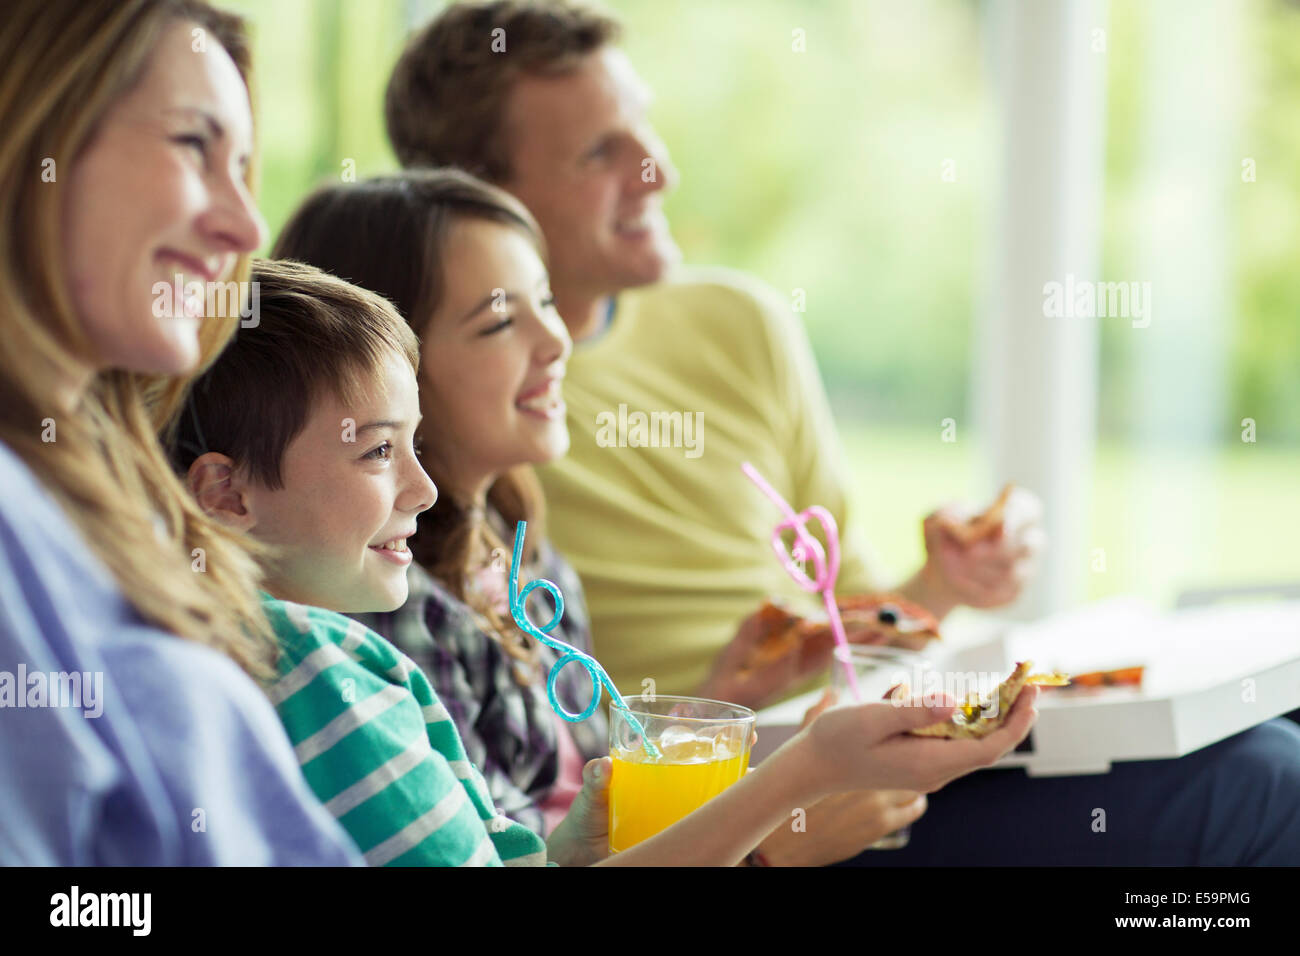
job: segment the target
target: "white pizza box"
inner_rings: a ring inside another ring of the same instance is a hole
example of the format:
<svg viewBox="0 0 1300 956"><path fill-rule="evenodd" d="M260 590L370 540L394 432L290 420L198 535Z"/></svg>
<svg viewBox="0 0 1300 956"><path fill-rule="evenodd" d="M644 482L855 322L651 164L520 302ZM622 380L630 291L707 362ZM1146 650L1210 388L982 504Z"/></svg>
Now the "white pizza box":
<svg viewBox="0 0 1300 956"><path fill-rule="evenodd" d="M1300 707L1300 601L1224 604L1163 613L1141 600L1125 598L1100 602L1025 625L995 625L979 639L933 645L926 652L932 668L946 674L1005 676L1018 660L1033 660L1035 671L1058 670L1074 673L1139 665L1145 666L1143 689L1109 688L1087 693L1044 690L1038 700L1039 719L1025 742L996 766L1024 766L1034 776L1107 772L1114 761L1179 757ZM818 690L759 712L755 763L795 733L805 711L820 697Z"/></svg>

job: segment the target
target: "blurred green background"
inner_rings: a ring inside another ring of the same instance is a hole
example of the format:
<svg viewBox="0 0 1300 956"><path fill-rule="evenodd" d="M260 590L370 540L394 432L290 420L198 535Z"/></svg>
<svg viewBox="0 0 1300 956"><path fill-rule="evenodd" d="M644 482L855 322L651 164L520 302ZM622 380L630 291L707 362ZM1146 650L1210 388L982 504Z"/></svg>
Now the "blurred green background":
<svg viewBox="0 0 1300 956"><path fill-rule="evenodd" d="M985 497L995 489L981 481L979 436L968 430L971 348L996 170L996 113L984 25L987 7L974 0L823 0L612 0L626 27L625 48L658 97L652 115L683 177L666 208L688 262L722 264L752 272L784 292L805 290L807 326L841 425L863 525L888 565L901 575L921 559L920 517L943 500ZM1081 592L1091 597L1134 591L1165 602L1182 586L1300 579L1300 127L1300 8L1283 0L1242 0L1243 46L1235 155L1259 157L1258 179L1233 191L1224 248L1230 300L1221 320L1226 340L1225 407L1207 439L1145 432L1133 333L1123 321L1101 322L1097 458L1092 466L1091 541L1078 560ZM382 92L409 25L425 22L441 4L398 0L225 0L250 20L255 36L262 146L261 206L274 233L310 186L353 163L358 177L396 168L382 128ZM1105 277L1142 276L1132 238L1143 195L1141 132L1153 106L1143 93L1151 67L1145 33L1156 28L1137 0L1106 3L1106 173L1102 260ZM962 424L955 445L939 441L940 421L951 416ZM1248 416L1260 423L1257 443L1241 442L1239 421ZM791 55L793 30L804 30L806 53ZM1096 548L1105 549L1105 571L1097 570Z"/></svg>

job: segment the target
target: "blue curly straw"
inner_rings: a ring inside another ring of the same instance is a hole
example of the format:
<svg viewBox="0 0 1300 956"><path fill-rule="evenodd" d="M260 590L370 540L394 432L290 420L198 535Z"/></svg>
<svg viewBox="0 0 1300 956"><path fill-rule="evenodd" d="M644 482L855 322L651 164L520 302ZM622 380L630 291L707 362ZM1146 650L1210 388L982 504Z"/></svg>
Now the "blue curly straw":
<svg viewBox="0 0 1300 956"><path fill-rule="evenodd" d="M603 686L610 694L613 705L623 711L624 717L642 740L648 756L655 759L661 756L642 726L630 710L603 668L594 658L555 638L548 636L563 616L564 604L563 597L557 585L546 579L537 579L530 582L519 592L517 582L527 522L518 521L516 531L513 554L508 584L511 615L517 626L542 643L562 654L550 670L546 685L549 702L554 711L566 721L579 722L587 719L593 715L600 702ZM579 714L569 713L559 701L555 689L558 676L565 665L576 661L585 669L592 681L593 695L586 709ZM555 610L549 622L539 628L528 618L526 604L529 594L539 587L550 593L555 603Z"/></svg>

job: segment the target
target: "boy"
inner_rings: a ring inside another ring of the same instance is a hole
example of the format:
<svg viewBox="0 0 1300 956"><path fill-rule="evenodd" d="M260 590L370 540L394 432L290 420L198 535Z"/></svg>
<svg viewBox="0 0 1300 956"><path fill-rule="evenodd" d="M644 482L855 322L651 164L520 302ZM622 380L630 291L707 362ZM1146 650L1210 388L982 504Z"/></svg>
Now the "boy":
<svg viewBox="0 0 1300 956"><path fill-rule="evenodd" d="M260 324L243 330L195 385L173 441L173 456L203 510L230 526L252 534L266 573L264 608L281 642L280 678L269 690L309 783L373 865L542 864L547 848L535 834L495 812L479 773L469 764L450 718L418 668L386 641L363 626L322 608L351 612L393 610L406 601L407 538L415 532L416 516L432 505L438 493L418 462L413 440L420 416L417 388L418 341L384 299L305 265L271 261L257 263L251 278L260 285Z"/></svg>

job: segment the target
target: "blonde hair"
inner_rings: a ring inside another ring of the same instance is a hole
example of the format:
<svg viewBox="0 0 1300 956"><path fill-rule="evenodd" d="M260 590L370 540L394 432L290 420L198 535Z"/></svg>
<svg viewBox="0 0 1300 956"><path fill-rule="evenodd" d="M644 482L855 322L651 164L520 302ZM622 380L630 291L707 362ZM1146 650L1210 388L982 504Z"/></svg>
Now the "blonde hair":
<svg viewBox="0 0 1300 956"><path fill-rule="evenodd" d="M241 19L192 0L133 0L105 5L72 0L10 0L0 27L0 129L0 315L6 343L0 354L0 437L42 482L114 577L125 598L149 624L228 654L251 676L266 679L273 676L274 642L257 600L257 566L233 535L203 515L171 470L155 433L177 408L186 384L184 379L147 378L114 369L96 374L72 410L60 402L56 383L73 381L93 355L71 299L59 233L65 180L110 107L140 81L165 30L176 22L195 22L222 45L250 85L250 57ZM200 324L201 372L223 348L240 318L207 318ZM248 256L240 256L232 279L247 280ZM46 168L56 171L53 184L41 181ZM51 419L53 441L42 440Z"/></svg>

